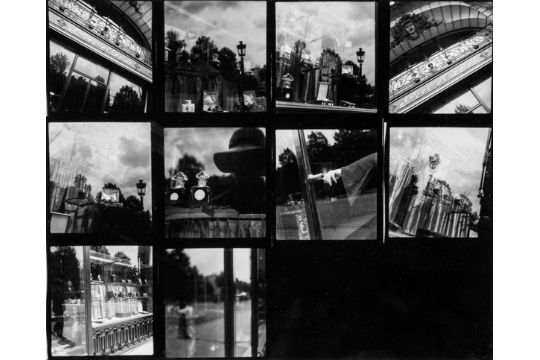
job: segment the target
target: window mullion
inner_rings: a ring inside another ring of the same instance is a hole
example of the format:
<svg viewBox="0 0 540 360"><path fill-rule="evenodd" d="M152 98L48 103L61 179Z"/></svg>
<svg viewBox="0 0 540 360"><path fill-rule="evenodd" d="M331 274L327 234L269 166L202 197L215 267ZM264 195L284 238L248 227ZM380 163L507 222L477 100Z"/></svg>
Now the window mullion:
<svg viewBox="0 0 540 360"><path fill-rule="evenodd" d="M90 275L91 271L90 256L90 246L83 246L83 267L84 295L85 323L85 333L87 353L90 357L94 355L93 333L92 326L92 318L91 303L92 299L91 286L91 279Z"/></svg>
<svg viewBox="0 0 540 360"><path fill-rule="evenodd" d="M258 299L259 301L258 290L259 286L258 281L258 249L251 249L251 255L250 259L251 263L251 295L250 293L251 301L251 345L252 349L251 356L253 357L257 357L258 345Z"/></svg>
<svg viewBox="0 0 540 360"><path fill-rule="evenodd" d="M301 186L305 201L305 206L308 225L311 240L315 239L319 240L322 239L322 235L317 208L316 207L316 197L312 185L308 180L308 175L311 174L311 170L308 156L307 147L303 130L298 130L298 135L295 140L296 148L296 152L298 160L298 166Z"/></svg>
<svg viewBox="0 0 540 360"><path fill-rule="evenodd" d="M224 280L225 284L224 315L224 323L225 327L224 331L225 347L225 357L228 358L234 357L235 337L234 314L234 304L235 292L233 270L233 249L224 249Z"/></svg>

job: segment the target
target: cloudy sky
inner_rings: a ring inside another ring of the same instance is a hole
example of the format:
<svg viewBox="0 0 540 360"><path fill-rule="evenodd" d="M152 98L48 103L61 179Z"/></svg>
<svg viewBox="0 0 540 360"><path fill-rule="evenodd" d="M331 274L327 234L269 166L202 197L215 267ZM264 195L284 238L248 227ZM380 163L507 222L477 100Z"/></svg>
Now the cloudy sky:
<svg viewBox="0 0 540 360"><path fill-rule="evenodd" d="M87 176L87 181L92 187L92 195L96 196L106 182L113 182L119 187L126 198L130 195L137 195L136 183L141 179L147 184L144 206L145 210L151 210L152 199L151 192L151 165L150 124L140 123L49 123L49 149L51 157L65 162L70 162L79 167L88 169L83 175Z"/></svg>
<svg viewBox="0 0 540 360"><path fill-rule="evenodd" d="M328 34L337 41L338 45L334 50L339 54L343 62L350 60L357 63L356 52L360 46L366 52L363 67L363 73L371 84L375 85L375 7L373 2L301 2L297 3L287 2L276 3L276 30L278 34L287 32L299 34L303 37L307 29L307 39L302 39L309 43L308 48L311 52L313 61L314 55L320 56L322 43L320 39L323 34ZM293 47L292 43L286 45Z"/></svg>
<svg viewBox="0 0 540 360"><path fill-rule="evenodd" d="M184 253L190 258L190 262L192 266L197 266L199 272L206 276L215 274L218 275L224 270L224 249L208 249L184 249ZM246 282L250 282L250 249L237 249L239 248L233 250L233 267L234 277Z"/></svg>
<svg viewBox="0 0 540 360"><path fill-rule="evenodd" d="M240 40L246 44L246 68L266 64L266 1L165 1L165 30L174 30L181 34L190 33L199 36L203 35L211 38L219 49L226 46L236 53L236 47Z"/></svg>
<svg viewBox="0 0 540 360"><path fill-rule="evenodd" d="M454 195L466 194L473 204L473 211L479 212L479 200L477 196L481 178L483 160L489 129L485 128L392 128L390 132L390 161L392 170L392 164L397 158L396 153L411 161L416 159L419 153L421 158L426 158L436 153L440 155L440 163L434 173L434 177L445 180L449 184ZM421 190L425 187L429 172L425 170L419 174L418 186Z"/></svg>
<svg viewBox="0 0 540 360"><path fill-rule="evenodd" d="M205 171L210 175L221 175L223 174L216 166L213 159L214 153L219 152L227 151L229 146L229 141L236 128L167 128L164 133L165 137L164 141L165 147L165 177L169 177L168 168L175 168L178 160L186 154L194 156L205 166ZM260 129L264 132L266 129Z"/></svg>

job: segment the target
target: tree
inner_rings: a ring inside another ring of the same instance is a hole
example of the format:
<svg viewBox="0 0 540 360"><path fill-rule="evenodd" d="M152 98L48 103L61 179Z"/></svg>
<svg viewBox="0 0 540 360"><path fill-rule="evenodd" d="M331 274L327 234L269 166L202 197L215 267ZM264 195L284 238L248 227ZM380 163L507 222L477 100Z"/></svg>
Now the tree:
<svg viewBox="0 0 540 360"><path fill-rule="evenodd" d="M125 261L129 264L131 264L131 258L121 251L119 251L113 256L116 258L118 258Z"/></svg>
<svg viewBox="0 0 540 360"><path fill-rule="evenodd" d="M454 113L459 114L465 114L469 112L471 108L463 104L459 104L455 106Z"/></svg>
<svg viewBox="0 0 540 360"><path fill-rule="evenodd" d="M307 144L310 161L312 165L312 172L321 172L326 165L324 165L332 160L331 149L328 140L325 135L321 132L317 131L312 131L308 136Z"/></svg>
<svg viewBox="0 0 540 360"><path fill-rule="evenodd" d="M126 200L123 206L127 209L130 209L138 211L143 211L144 209L142 202L136 196L132 195L131 195L126 198Z"/></svg>
<svg viewBox="0 0 540 360"><path fill-rule="evenodd" d="M120 89L114 96L113 105L112 103L111 112L127 112L132 111L138 109L141 104L140 94L132 87L128 85L123 85Z"/></svg>
<svg viewBox="0 0 540 360"><path fill-rule="evenodd" d="M200 36L196 41L194 46L191 48L190 59L193 64L202 63L208 63L214 53L219 53L218 49L214 43L209 37L205 36Z"/></svg>
<svg viewBox="0 0 540 360"><path fill-rule="evenodd" d="M171 65L176 65L176 58L178 50L182 50L181 54L183 52L188 53L184 49L186 45L185 40L179 38L179 34L173 30L169 30L166 34L165 41L166 39L166 45L170 51L169 55L168 60Z"/></svg>
<svg viewBox="0 0 540 360"><path fill-rule="evenodd" d="M110 254L106 246L90 246L90 250L103 254L110 255Z"/></svg>
<svg viewBox="0 0 540 360"><path fill-rule="evenodd" d="M50 57L50 69L53 75L54 74L64 74L70 63L66 54L62 53L57 53Z"/></svg>
<svg viewBox="0 0 540 360"><path fill-rule="evenodd" d="M237 62L236 53L228 47L224 47L219 50L218 56L219 56L220 65L219 69L222 76L230 79L235 77L237 66Z"/></svg>

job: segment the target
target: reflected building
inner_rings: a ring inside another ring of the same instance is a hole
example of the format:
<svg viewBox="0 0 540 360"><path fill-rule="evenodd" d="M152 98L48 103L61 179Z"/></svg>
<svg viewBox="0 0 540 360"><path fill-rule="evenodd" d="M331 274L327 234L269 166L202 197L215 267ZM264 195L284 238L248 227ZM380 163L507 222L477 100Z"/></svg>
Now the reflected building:
<svg viewBox="0 0 540 360"><path fill-rule="evenodd" d="M148 105L148 91L152 82L152 56L151 52L152 32L152 1L74 0L48 0L49 68L47 83L49 111L55 113L122 113L145 112Z"/></svg>
<svg viewBox="0 0 540 360"><path fill-rule="evenodd" d="M415 112L420 113L491 113L492 84L492 19L492 2L477 2L449 1L425 2L419 1L403 2L391 4L390 56L389 113Z"/></svg>

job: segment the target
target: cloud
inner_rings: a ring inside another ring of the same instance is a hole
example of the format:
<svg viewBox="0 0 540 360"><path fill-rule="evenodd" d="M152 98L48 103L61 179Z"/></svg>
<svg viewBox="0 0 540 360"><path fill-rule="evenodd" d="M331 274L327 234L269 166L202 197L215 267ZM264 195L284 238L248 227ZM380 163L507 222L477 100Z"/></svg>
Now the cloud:
<svg viewBox="0 0 540 360"><path fill-rule="evenodd" d="M119 140L119 145L118 145L120 153L119 158L120 162L124 165L135 168L140 167L147 167L150 162L150 148L148 143L145 144L132 138L121 137Z"/></svg>
<svg viewBox="0 0 540 360"><path fill-rule="evenodd" d="M218 48L227 47L235 51L239 41L243 41L247 46L245 60L249 62L254 66L266 64L266 2L258 1L207 1L203 2L166 2L166 10L165 19L166 29L174 28L192 33L198 36L204 35L210 37Z"/></svg>

